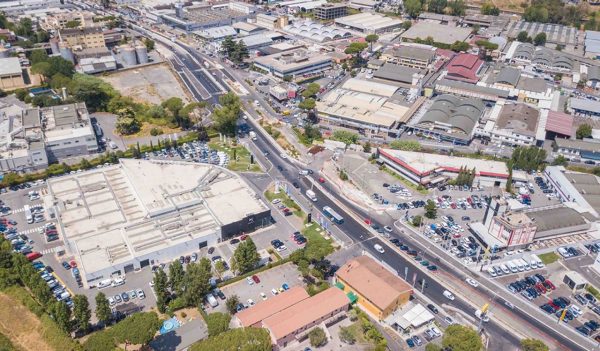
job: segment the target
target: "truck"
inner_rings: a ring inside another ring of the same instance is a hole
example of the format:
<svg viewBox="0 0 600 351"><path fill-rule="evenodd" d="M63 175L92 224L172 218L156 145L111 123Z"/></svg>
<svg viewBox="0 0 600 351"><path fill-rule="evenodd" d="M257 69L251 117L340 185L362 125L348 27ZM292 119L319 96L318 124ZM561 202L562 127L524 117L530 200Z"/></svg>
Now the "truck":
<svg viewBox="0 0 600 351"><path fill-rule="evenodd" d="M251 140L256 141L257 139L257 137L256 132L252 131L249 132L249 138L250 136Z"/></svg>
<svg viewBox="0 0 600 351"><path fill-rule="evenodd" d="M309 188L306 192L306 195L311 201L316 202L317 200L316 194L310 189Z"/></svg>

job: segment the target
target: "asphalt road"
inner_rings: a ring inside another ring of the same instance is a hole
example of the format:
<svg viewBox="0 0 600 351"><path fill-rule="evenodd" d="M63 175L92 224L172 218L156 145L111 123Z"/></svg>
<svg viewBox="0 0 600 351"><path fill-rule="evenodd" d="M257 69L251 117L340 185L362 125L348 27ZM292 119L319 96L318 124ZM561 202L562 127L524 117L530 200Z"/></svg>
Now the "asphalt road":
<svg viewBox="0 0 600 351"><path fill-rule="evenodd" d="M475 309L469 304L458 297L454 301L450 301L442 295L445 288L418 269L414 260L408 259L387 247L379 237L375 236L369 232L349 214L339 206L337 201L332 201L316 187L312 187L318 199L317 205L313 208L320 213L323 206L329 206L344 218L344 223L336 226L360 245L363 249L392 267L403 277L406 268L409 283L413 282L413 277L416 276L416 283L415 288L420 290L421 286L418 282L425 279L427 286L422 292L437 305L450 305L464 312L470 316L474 316ZM286 179L290 182L297 181L299 168L294 165L287 159L281 158L278 150L258 132L255 144L259 150L270 152L268 159L276 169L278 166L282 168L281 177ZM555 329L533 318L523 311L516 309L510 311L517 317L526 321L536 328L542 331L569 350L585 350ZM503 343L509 343L517 347L520 341L514 336L505 330L492 319L483 326L492 337L500 337ZM425 252L418 254L435 263L440 270L456 276L459 280L463 279L462 274L457 274L453 267L449 267L434 257ZM311 187L311 183L303 176L299 189L303 194ZM488 295L488 299L496 302L498 308L504 308L504 300ZM387 249L382 255L373 248L376 243ZM348 203L345 199L339 197L338 201L344 202L345 206L352 208L352 204ZM407 243L407 238L396 235L402 241ZM337 191L327 191L335 195Z"/></svg>

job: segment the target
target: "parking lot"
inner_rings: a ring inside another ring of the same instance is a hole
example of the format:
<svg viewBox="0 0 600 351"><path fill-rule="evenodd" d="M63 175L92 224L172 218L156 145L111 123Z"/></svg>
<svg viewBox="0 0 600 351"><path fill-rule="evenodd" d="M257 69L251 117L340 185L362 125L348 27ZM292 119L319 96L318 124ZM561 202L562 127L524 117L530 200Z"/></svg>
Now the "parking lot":
<svg viewBox="0 0 600 351"><path fill-rule="evenodd" d="M286 293L282 289L282 284L287 284L287 288L302 285L302 279L299 273L293 264L288 263L257 274L258 282L251 279L245 279L230 285L224 287L222 290L226 297L237 295L239 299L240 303L244 304L246 308L254 304L267 299L275 295L274 290L278 293ZM225 301L220 301L219 306L208 310L212 311L226 312Z"/></svg>

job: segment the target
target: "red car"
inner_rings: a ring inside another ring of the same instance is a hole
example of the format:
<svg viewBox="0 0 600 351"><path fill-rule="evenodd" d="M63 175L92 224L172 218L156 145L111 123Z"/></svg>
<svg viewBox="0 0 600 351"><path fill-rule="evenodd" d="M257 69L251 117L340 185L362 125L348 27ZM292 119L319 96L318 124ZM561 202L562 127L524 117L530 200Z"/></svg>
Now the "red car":
<svg viewBox="0 0 600 351"><path fill-rule="evenodd" d="M253 281L258 284L259 282L260 284L260 280L257 275L253 275L252 278Z"/></svg>
<svg viewBox="0 0 600 351"><path fill-rule="evenodd" d="M321 183L325 183L325 179L321 177L317 180Z"/></svg>
<svg viewBox="0 0 600 351"><path fill-rule="evenodd" d="M27 253L26 257L29 262L33 261L43 256L42 255L42 254L38 252L32 252L28 254Z"/></svg>
<svg viewBox="0 0 600 351"><path fill-rule="evenodd" d="M77 263L73 260L69 262L69 263L71 267L71 268L75 268L77 267Z"/></svg>
<svg viewBox="0 0 600 351"><path fill-rule="evenodd" d="M367 218L364 219L365 224L370 225L372 224L371 220Z"/></svg>
<svg viewBox="0 0 600 351"><path fill-rule="evenodd" d="M556 288L553 283L549 280L546 280L545 283L549 286L551 290L555 290Z"/></svg>

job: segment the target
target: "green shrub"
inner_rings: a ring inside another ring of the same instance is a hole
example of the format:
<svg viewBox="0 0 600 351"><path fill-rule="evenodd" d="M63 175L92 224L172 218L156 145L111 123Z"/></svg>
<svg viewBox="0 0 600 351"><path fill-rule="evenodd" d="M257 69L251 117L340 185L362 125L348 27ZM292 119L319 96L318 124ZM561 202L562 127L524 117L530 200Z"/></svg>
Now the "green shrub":
<svg viewBox="0 0 600 351"><path fill-rule="evenodd" d="M184 299L181 297L177 297L169 302L168 307L169 311L173 312L183 308L187 307L187 306Z"/></svg>
<svg viewBox="0 0 600 351"><path fill-rule="evenodd" d="M154 136L162 135L164 133L162 129L154 127L154 128L151 129L150 132L151 135Z"/></svg>

